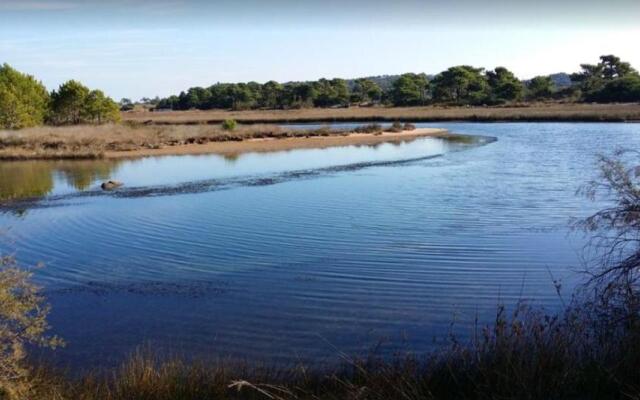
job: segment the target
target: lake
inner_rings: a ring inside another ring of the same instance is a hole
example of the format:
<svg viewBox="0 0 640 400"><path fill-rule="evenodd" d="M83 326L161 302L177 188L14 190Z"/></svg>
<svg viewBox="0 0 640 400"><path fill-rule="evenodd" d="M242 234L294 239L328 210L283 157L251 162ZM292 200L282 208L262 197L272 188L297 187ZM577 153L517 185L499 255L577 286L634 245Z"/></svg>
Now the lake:
<svg viewBox="0 0 640 400"><path fill-rule="evenodd" d="M53 307L50 320L54 332L66 339L68 347L56 351L55 362L76 367L115 365L139 346L147 345L164 353L198 358L219 357L289 363L297 360L332 362L340 353L365 353L381 342L380 353L430 350L452 330L463 338L473 330L474 320L490 322L499 302L511 305L524 298L552 310L560 304L552 279L562 279L567 296L578 280L584 238L566 228L571 217L585 216L600 206L575 195L578 188L596 175L595 154L624 146L637 148L640 144L640 124L588 123L424 123L417 127L444 127L455 133L479 136L474 140L421 139L404 143L240 155L236 157L184 156L111 161L0 162L0 225L4 230L0 251L13 254L23 264L45 263L35 276ZM123 189L105 194L98 187L108 177L125 182Z"/></svg>

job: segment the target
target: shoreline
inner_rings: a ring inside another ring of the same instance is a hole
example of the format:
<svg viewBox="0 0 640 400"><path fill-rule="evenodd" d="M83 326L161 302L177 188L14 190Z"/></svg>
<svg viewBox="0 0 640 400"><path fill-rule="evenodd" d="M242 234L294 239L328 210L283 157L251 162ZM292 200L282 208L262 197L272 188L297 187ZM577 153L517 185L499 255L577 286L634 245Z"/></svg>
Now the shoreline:
<svg viewBox="0 0 640 400"><path fill-rule="evenodd" d="M354 145L373 145L387 143L411 141L423 137L448 137L453 135L446 130L438 128L420 128L412 130L406 130L399 132L384 132L379 134L361 133L351 133L344 135L318 136L283 138L269 138L247 139L239 141L217 141L200 144L187 144L172 146L168 146L156 149L141 149L122 151L106 151L103 158L110 159L134 158L173 155L192 155L215 154L231 156L246 153L254 153L284 151L299 149L318 149Z"/></svg>
<svg viewBox="0 0 640 400"><path fill-rule="evenodd" d="M446 130L438 128L420 128L395 132L378 130L370 133L359 133L355 131L321 129L313 130L284 130L274 125L268 128L250 129L239 129L233 132L220 131L210 126L154 127L147 126L135 128L119 125L97 127L89 126L80 126L68 128L44 128L44 132L24 132L22 136L6 137L4 141L12 144L0 146L0 161L55 160L90 160L121 159L173 155L219 154L226 156L233 156L243 153L284 151L298 149L309 149L356 145L374 145L383 143L404 142L414 140L421 137L445 137L453 135Z"/></svg>

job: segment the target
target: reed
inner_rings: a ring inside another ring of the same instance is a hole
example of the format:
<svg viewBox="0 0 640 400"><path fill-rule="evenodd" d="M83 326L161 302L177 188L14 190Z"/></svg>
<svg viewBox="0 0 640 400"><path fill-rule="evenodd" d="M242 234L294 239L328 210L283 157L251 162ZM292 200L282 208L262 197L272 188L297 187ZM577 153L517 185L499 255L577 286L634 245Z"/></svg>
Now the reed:
<svg viewBox="0 0 640 400"><path fill-rule="evenodd" d="M354 107L335 109L317 108L282 110L259 110L233 111L225 110L149 112L126 112L122 114L123 120L141 123L166 124L218 124L229 118L244 123L328 122L385 122L404 121L421 122L444 121L469 121L484 122L507 121L534 122L546 121L587 122L603 122L640 121L640 103L614 104L566 103L552 102L554 103L537 103L515 104L503 106L475 106L471 107L451 106L401 107Z"/></svg>

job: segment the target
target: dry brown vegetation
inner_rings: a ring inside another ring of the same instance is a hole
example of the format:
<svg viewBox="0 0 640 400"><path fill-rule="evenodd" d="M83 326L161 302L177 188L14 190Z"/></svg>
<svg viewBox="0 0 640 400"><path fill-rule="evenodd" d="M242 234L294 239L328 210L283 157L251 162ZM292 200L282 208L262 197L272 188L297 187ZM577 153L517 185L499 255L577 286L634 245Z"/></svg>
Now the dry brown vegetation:
<svg viewBox="0 0 640 400"><path fill-rule="evenodd" d="M410 124L401 125L407 127L407 132L392 127L385 130L381 125L368 125L355 130L359 135L352 135L354 131L339 129L333 129L326 127L315 129L290 129L273 124L256 124L240 126L233 130L225 130L219 125L149 125L130 123L121 125L95 125L60 127L42 127L0 132L0 160L41 159L65 159L134 157L151 155L216 153L221 154L235 154L245 151L273 151L300 148L318 148L354 144L375 144L387 141L408 140L427 135L444 134L445 130L423 129L417 130ZM264 140L260 141L247 139L294 139L292 140Z"/></svg>
<svg viewBox="0 0 640 400"><path fill-rule="evenodd" d="M129 112L123 113L123 120L130 121L163 124L182 124L219 123L227 118L247 123L318 122L349 121L392 121L401 120L418 122L463 120L478 121L640 121L640 104L595 104L573 103L535 103L520 106L516 105L489 107L453 107L437 106L415 107L355 107L336 109L318 108L283 110L262 110L240 111L213 110L203 111Z"/></svg>
<svg viewBox="0 0 640 400"><path fill-rule="evenodd" d="M242 126L233 131L224 130L219 126L201 125L152 126L132 124L119 125L51 127L41 127L25 129L17 131L0 131L0 159L73 158L100 158L107 152L130 151L142 149L157 149L167 146L177 146L189 144L203 144L211 142L240 141L255 138L277 138L333 135L346 133L341 131L326 129L318 129L310 131L290 130L273 125L262 125Z"/></svg>

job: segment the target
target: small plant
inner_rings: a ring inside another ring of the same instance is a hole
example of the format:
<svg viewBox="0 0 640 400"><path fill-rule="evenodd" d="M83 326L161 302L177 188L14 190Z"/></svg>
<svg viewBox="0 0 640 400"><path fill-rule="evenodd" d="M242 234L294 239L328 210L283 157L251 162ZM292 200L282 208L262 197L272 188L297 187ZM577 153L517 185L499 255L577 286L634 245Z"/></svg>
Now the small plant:
<svg viewBox="0 0 640 400"><path fill-rule="evenodd" d="M237 127L237 122L233 119L225 119L222 124L222 128L227 131L232 131L236 129Z"/></svg>
<svg viewBox="0 0 640 400"><path fill-rule="evenodd" d="M46 320L50 309L44 298L40 293L40 288L31 282L32 273L18 267L14 258L10 257L0 257L0 399L22 399L29 398L28 394L31 389L29 377L30 369L26 363L26 346L31 345L53 348L64 344L60 338L46 335L49 326Z"/></svg>

